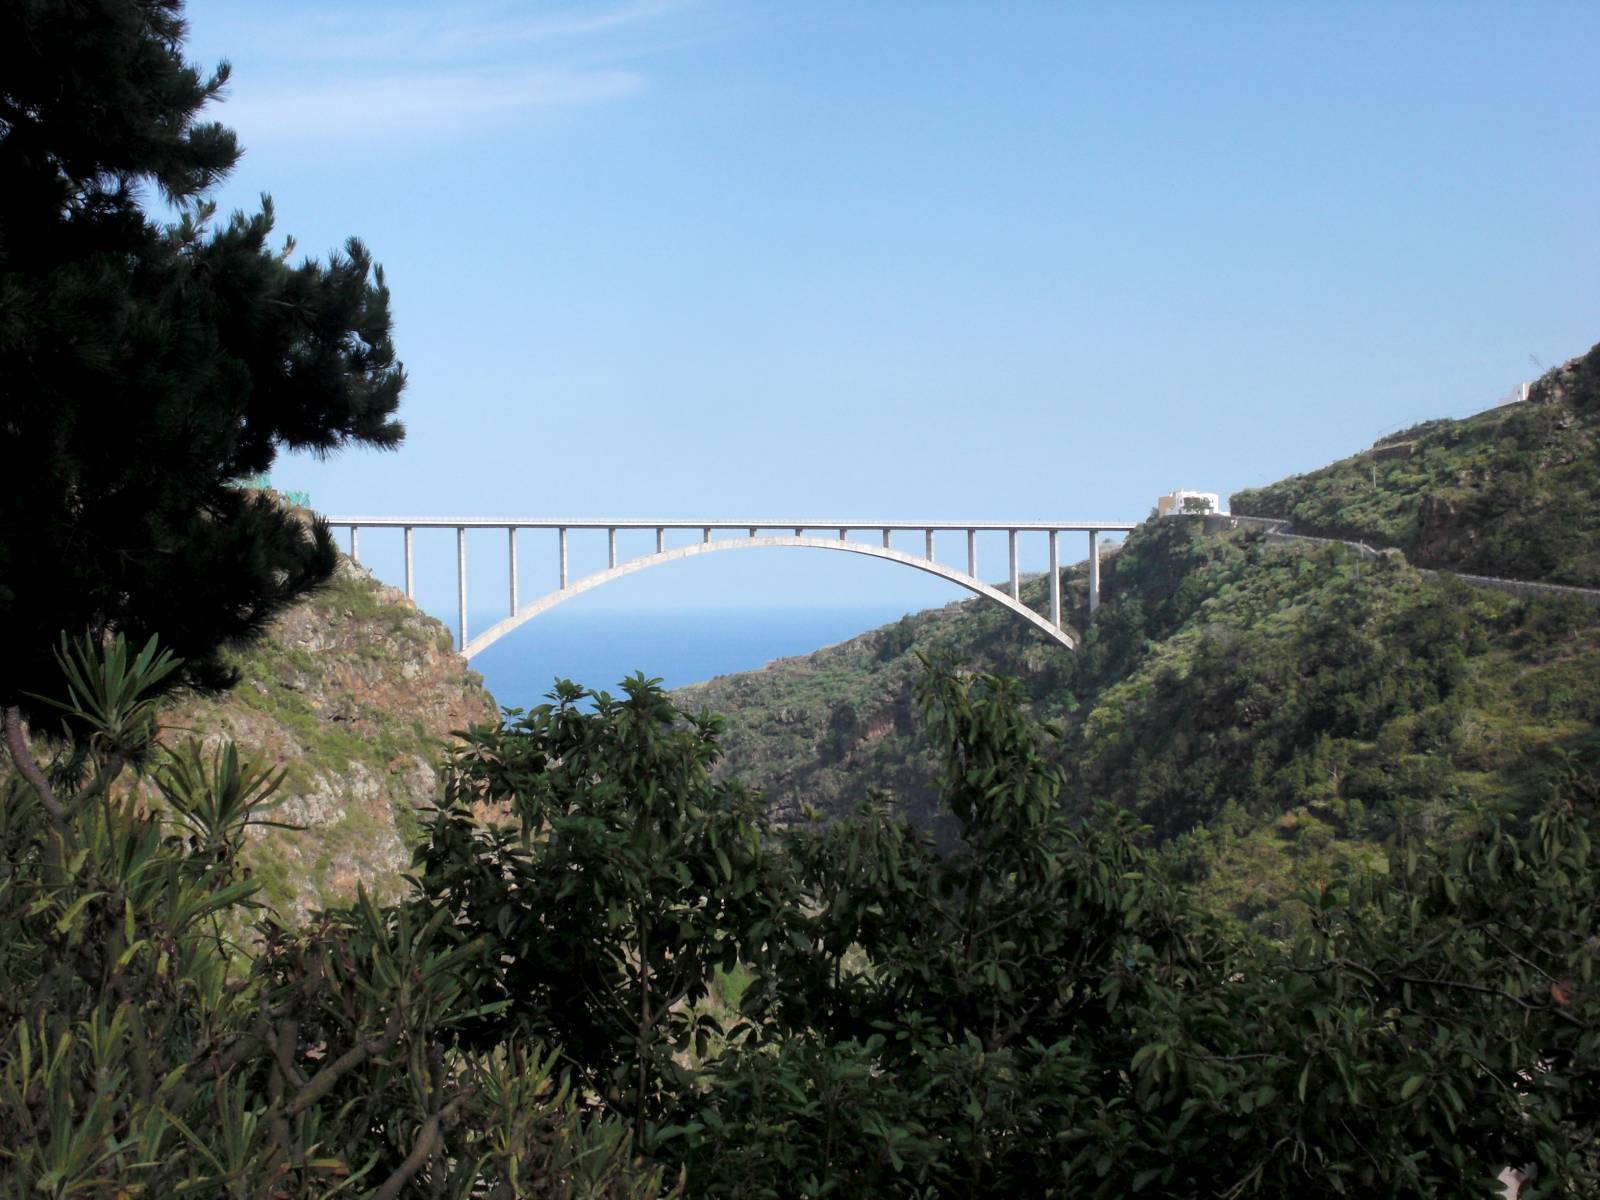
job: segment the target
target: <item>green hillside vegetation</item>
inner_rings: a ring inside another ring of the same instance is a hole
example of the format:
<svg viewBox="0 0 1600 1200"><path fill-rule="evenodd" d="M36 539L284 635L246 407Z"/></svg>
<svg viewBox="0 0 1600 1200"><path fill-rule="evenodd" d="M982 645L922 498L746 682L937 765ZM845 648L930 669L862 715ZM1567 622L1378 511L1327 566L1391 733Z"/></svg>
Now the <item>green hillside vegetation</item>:
<svg viewBox="0 0 1600 1200"><path fill-rule="evenodd" d="M496 706L477 673L464 666L444 625L343 557L332 578L277 616L260 638L223 649L220 661L242 681L231 691L200 696L186 690L164 700L162 738L170 746L197 735L209 748L230 741L280 775L278 826L253 828L242 849L242 862L276 909L301 918L317 908L352 900L359 884L381 901L400 895L419 812L438 795L440 759L457 729L495 718ZM0 782L14 771L9 756L0 755Z"/></svg>
<svg viewBox="0 0 1600 1200"><path fill-rule="evenodd" d="M1535 1197L1594 1195L1600 1086L1600 840L1600 613L1572 600L1524 600L1421 574L1396 553L1366 562L1344 547L1289 543L1183 516L1142 525L1105 566L1105 605L1089 624L1079 568L1066 581L1080 652L1048 650L999 608L951 605L785 666L776 702L749 676L695 690L692 701L739 696L785 739L771 763L834 788L831 822L764 801L759 758L723 762L724 719L686 711L641 677L612 697L563 683L550 704L469 730L446 764L437 808L402 828L412 871L385 903L365 892L305 915L272 904L275 878L246 869L284 788L325 769L352 787L407 754L406 722L363 710L418 691L414 667L446 649L437 631L349 573L299 612L300 632L252 652L234 720L268 719L306 747L285 773L229 744L155 741L167 660L87 637L69 655L71 721L40 765L18 741L0 800L0 1183L21 1195L580 1197L1073 1196L1494 1195L1500 1166L1536 1164ZM878 764L909 795L890 807L869 800Z"/></svg>
<svg viewBox="0 0 1600 1200"><path fill-rule="evenodd" d="M1301 883L1379 860L1398 805L1443 832L1479 805L1534 791L1563 754L1600 756L1600 612L1573 600L1524 600L1419 574L1395 554L1364 563L1340 547L1270 544L1257 532L1206 533L1201 518L1168 518L1137 529L1104 571L1105 602L1078 655L1044 648L1000 609L971 602L912 617L824 652L691 689L684 696L728 715L726 771L767 792L781 817L798 817L800 800L841 812L872 787L888 791L904 811L925 821L936 803L937 755L914 717L911 693L920 657L1017 675L1032 709L1061 730L1054 754L1068 775L1068 807L1108 799L1126 807L1187 856L1192 876L1220 907L1245 918L1268 914Z"/></svg>
<svg viewBox="0 0 1600 1200"><path fill-rule="evenodd" d="M723 739L723 771L761 789L773 811L783 819L798 819L808 807L835 814L847 811L871 789L885 792L899 810L927 824L939 824L936 779L938 759L917 718L912 693L923 656L1023 678L1031 694L1046 694L1058 687L1072 663L1072 654L1019 628L1015 617L994 605L974 600L905 616L896 623L802 657L780 660L760 671L728 676L681 689L681 702L729 716ZM1081 628L1086 614L1086 586L1082 566L1065 571L1063 602L1070 619ZM1022 600L1039 610L1047 603L1047 580L1038 577L1022 581Z"/></svg>
<svg viewBox="0 0 1600 1200"><path fill-rule="evenodd" d="M1018 677L1033 712L1058 724L1070 808L1110 799L1133 812L1187 861L1190 876L1220 911L1272 924L1295 887L1380 861L1397 812L1414 813L1442 836L1508 796L1535 794L1562 756L1600 757L1600 611L1573 599L1524 600L1417 571L1398 550L1367 561L1341 546L1272 542L1255 530L1209 531L1200 517L1148 521L1104 564L1104 603L1091 627L1085 610L1082 566L1065 572L1068 622L1082 635L1078 654L1051 649L998 608L975 600L912 616L833 648L685 690L685 698L729 717L724 770L763 791L780 819L800 820L808 806L837 815L871 792L885 793L902 812L948 834L937 815L937 753L914 719L912 685L923 659ZM1583 581L1600 552L1600 505L1596 504L1597 351L1542 378L1529 401L1461 422L1431 422L1407 442L1407 457L1381 460L1373 492L1371 462L1355 459L1250 495L1307 498L1275 510L1322 531L1416 547L1422 529L1435 557L1461 550L1464 568ZM1340 518L1307 520L1305 506L1337 489L1360 493ZM1023 599L1042 609L1046 583L1026 583ZM1438 537L1444 512L1457 514L1450 539Z"/></svg>
<svg viewBox="0 0 1600 1200"><path fill-rule="evenodd" d="M1127 540L1091 626L1076 573L1068 593L1083 652L1042 651L1006 613L958 608L908 621L822 656L768 715L791 768L809 721L823 760L811 780L834 820L783 819L722 758L723 718L686 710L642 675L611 696L559 681L548 705L496 715L439 626L336 556L329 528L236 484L270 467L278 450L397 445L400 388L383 277L358 241L324 267L266 249L272 209L217 225L208 194L239 158L231 133L196 117L228 80L186 64L181 0L55 1L0 9L6 152L24 186L0 190L1 290L23 300L0 356L12 403L0 432L23 518L0 522L10 652L0 663L0 1146L0 1194L20 1200L401 1200L600 1200L1345 1195L1413 1199L1495 1195L1504 1165L1536 1174L1525 1200L1600 1193L1600 773L1596 761L1596 614L1573 604L1516 601L1421 577L1399 557L1364 565L1338 547L1308 553L1190 519L1150 523ZM872 800L871 773L899 762L899 810ZM139 207L157 193L175 206L168 228ZM172 707L187 686L214 698Z"/></svg>
<svg viewBox="0 0 1600 1200"><path fill-rule="evenodd" d="M1532 386L1528 402L1505 405L1463 420L1433 420L1380 440L1372 449L1318 470L1232 496L1233 513L1290 519L1297 532L1329 535L1400 548L1416 564L1484 575L1600 587L1600 397L1600 345L1584 355L1545 375Z"/></svg>
<svg viewBox="0 0 1600 1200"><path fill-rule="evenodd" d="M1493 1196L1501 1164L1534 1164L1539 1197L1595 1194L1600 994L1593 985L1600 907L1599 777L1568 762L1543 796L1521 796L1455 838L1433 838L1419 814L1399 814L1383 869L1302 893L1304 936L1278 943L1214 920L1124 809L1103 803L1070 816L1052 731L1030 718L1014 681L933 669L918 679L916 704L939 754L940 802L955 831L942 849L914 825L869 805L831 825L776 828L741 783L715 777L720 719L685 715L641 676L611 697L564 684L553 703L476 730L452 756L440 808L422 824L409 890L387 906L366 897L287 924L240 872L248 828L273 816L274 773L232 750L152 745L164 656L85 638L70 652L67 704L85 740L57 743L42 763L13 743L19 773L0 786L0 1184L17 1196L125 1196L571 1198L876 1196L920 1200L981 1196Z"/></svg>
<svg viewBox="0 0 1600 1200"><path fill-rule="evenodd" d="M1299 885L1377 858L1400 813L1412 814L1442 836L1481 807L1541 791L1548 773L1571 755L1600 761L1600 612L1575 600L1522 600L1455 582L1428 580L1394 554L1364 563L1343 548L1270 545L1257 533L1206 534L1199 519L1176 519L1137 532L1109 575L1111 598L1060 688L1036 694L1040 706L1063 721L1062 754L1079 794L1124 804L1188 853L1194 875L1220 904L1245 917L1272 908Z"/></svg>
<svg viewBox="0 0 1600 1200"><path fill-rule="evenodd" d="M495 707L480 678L459 660L445 627L343 557L329 581L278 616L262 637L224 650L223 661L242 682L221 696L185 697L163 720L174 732L191 731L212 740L231 739L282 773L280 820L300 829L259 829L247 840L243 858L275 907L299 915L353 897L359 883L380 900L398 896L417 822L416 811L436 797L439 761L452 731L494 717Z"/></svg>

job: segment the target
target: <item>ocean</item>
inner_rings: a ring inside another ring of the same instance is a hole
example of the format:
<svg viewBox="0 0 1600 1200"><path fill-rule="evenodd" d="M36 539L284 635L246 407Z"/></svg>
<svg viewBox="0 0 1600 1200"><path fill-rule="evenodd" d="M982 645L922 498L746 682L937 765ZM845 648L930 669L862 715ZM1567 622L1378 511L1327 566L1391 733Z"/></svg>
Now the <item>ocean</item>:
<svg viewBox="0 0 1600 1200"><path fill-rule="evenodd" d="M550 611L530 621L474 658L472 663L501 707L527 708L543 702L555 679L565 677L590 688L616 691L619 681L636 672L663 679L668 689L726 674L757 669L776 658L805 654L898 619L907 611L903 605L866 607L725 609L646 611ZM484 614L474 619L474 628L485 628L504 614Z"/></svg>

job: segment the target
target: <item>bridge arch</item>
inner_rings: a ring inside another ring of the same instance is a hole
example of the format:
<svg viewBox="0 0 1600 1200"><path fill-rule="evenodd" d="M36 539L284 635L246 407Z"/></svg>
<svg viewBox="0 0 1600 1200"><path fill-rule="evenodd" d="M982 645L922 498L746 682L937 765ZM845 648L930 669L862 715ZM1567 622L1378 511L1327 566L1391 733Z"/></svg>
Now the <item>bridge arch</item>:
<svg viewBox="0 0 1600 1200"><path fill-rule="evenodd" d="M848 552L896 562L942 578L1006 608L1070 651L1077 649L1073 637L1007 593L972 576L943 565L929 558L921 558L889 548L856 541L798 535L764 535L703 541L662 550L631 559L585 577L535 599L465 643L462 653L468 660L535 617L580 594L618 578L668 562L720 551L768 547L799 547Z"/></svg>

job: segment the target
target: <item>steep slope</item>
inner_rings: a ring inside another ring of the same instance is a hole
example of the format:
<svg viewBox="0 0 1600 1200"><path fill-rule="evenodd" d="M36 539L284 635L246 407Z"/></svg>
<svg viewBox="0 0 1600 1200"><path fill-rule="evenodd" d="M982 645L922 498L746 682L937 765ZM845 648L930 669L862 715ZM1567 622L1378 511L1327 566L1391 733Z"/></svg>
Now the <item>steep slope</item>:
<svg viewBox="0 0 1600 1200"><path fill-rule="evenodd" d="M1598 346L1535 382L1526 402L1506 405L1463 420L1434 420L1380 440L1369 450L1310 473L1233 495L1234 513L1288 518L1299 532L1327 534L1401 548L1416 564L1496 576L1600 587L1600 351Z"/></svg>
<svg viewBox="0 0 1600 1200"><path fill-rule="evenodd" d="M1375 859L1397 803L1420 813L1442 830L1472 811L1536 793L1564 754L1600 759L1600 612L1575 601L1529 600L1424 577L1396 554L1366 564L1341 548L1270 544L1257 532L1206 533L1199 518L1176 518L1142 526L1105 572L1107 600L1080 654L1051 653L997 611L965 604L919 615L811 655L684 690L683 699L728 717L725 770L764 790L775 810L792 818L807 805L838 813L875 788L887 790L919 820L929 816L936 767L911 699L920 653L1021 677L1039 712L1061 722L1060 755L1079 797L1111 797L1136 811L1206 879L1219 904L1247 917L1270 908L1297 885L1337 873L1353 859Z"/></svg>
<svg viewBox="0 0 1600 1200"><path fill-rule="evenodd" d="M1396 553L1367 564L1341 548L1269 545L1256 533L1205 534L1199 521L1178 521L1141 531L1117 565L1116 593L1070 680L1064 752L1083 793L1115 798L1194 853L1196 874L1209 876L1220 900L1248 912L1371 852L1390 831L1396 806L1420 813L1441 831L1480 808L1513 804L1544 791L1542 781L1566 755L1600 756L1600 613L1576 601L1526 600L1422 576Z"/></svg>
<svg viewBox="0 0 1600 1200"><path fill-rule="evenodd" d="M903 617L899 622L804 656L778 660L759 671L725 676L681 689L678 695L684 707L705 708L728 717L722 771L761 789L780 816L795 820L807 806L832 814L847 811L871 789L886 791L912 816L929 823L935 816L936 765L930 744L922 734L912 695L922 656L946 659L978 669L1020 676L1040 698L1060 690L1073 656L994 604L974 599ZM1086 622L1086 563L1063 572L1063 605L1068 624L1080 631ZM1047 611L1047 580L1037 577L1022 581L1022 599L1037 611Z"/></svg>
<svg viewBox="0 0 1600 1200"><path fill-rule="evenodd" d="M407 863L415 808L434 799L437 761L452 731L493 718L497 709L478 676L455 654L444 626L415 607L401 592L380 583L345 559L335 577L318 592L278 617L263 639L233 656L243 678L233 692L216 699L189 699L165 717L169 739L189 729L211 740L224 734L286 771L282 793L288 800L272 817L304 828L299 831L260 829L249 846L248 864L278 907L301 914L323 902L351 896L358 882L383 897L396 891Z"/></svg>
<svg viewBox="0 0 1600 1200"><path fill-rule="evenodd" d="M1171 518L1142 525L1104 572L1105 602L1079 654L1052 653L1001 611L973 602L915 616L818 653L699 686L684 697L728 716L728 771L765 790L775 809L791 816L808 804L836 812L877 788L890 790L910 812L926 818L933 785L933 757L918 731L912 695L918 652L1021 677L1038 711L1061 722L1060 754L1079 797L1108 796L1137 811L1223 906L1246 919L1268 913L1293 889L1376 857L1398 805L1419 814L1442 833L1482 811L1537 796L1568 756L1600 761L1600 612L1573 600L1526 600L1420 574L1398 550L1366 563L1339 545L1275 544L1255 530L1208 532L1201 518ZM1491 554L1458 565L1584 579L1585 563L1600 561L1600 532L1587 512L1565 523L1555 558L1522 544L1519 533L1551 517L1545 498L1504 512L1491 501L1539 437L1545 465L1521 476L1583 497L1595 493L1600 464L1578 444L1594 434L1587 395L1594 354L1542 380L1534 403L1452 425L1471 427L1453 442L1446 430L1413 456L1438 468L1468 452L1488 469L1451 474L1452 513L1485 514L1494 536L1473 537L1462 523L1441 534L1437 495L1406 472L1378 473L1378 494L1349 525L1318 521L1316 528L1377 539L1378 530L1429 529L1436 564L1451 546ZM1383 525L1373 513L1413 514L1413 526Z"/></svg>

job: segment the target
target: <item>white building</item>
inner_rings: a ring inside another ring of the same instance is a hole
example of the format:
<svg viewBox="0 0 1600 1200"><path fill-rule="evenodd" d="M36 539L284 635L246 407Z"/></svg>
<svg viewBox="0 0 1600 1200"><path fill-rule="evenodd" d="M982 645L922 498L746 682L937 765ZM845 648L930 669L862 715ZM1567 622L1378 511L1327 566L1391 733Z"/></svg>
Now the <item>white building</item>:
<svg viewBox="0 0 1600 1200"><path fill-rule="evenodd" d="M1163 517L1199 513L1221 513L1219 497L1217 493L1177 489L1158 498L1156 503L1157 515Z"/></svg>

